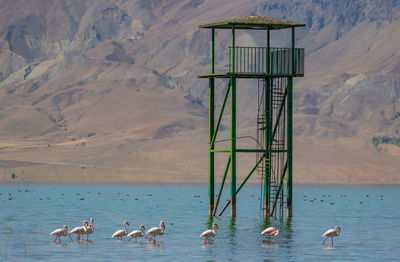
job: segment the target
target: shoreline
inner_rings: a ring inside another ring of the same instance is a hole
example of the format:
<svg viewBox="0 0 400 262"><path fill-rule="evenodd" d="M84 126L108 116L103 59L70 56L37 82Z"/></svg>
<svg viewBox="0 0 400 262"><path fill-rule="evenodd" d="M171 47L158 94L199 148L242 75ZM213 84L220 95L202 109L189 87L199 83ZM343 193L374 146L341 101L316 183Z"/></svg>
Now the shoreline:
<svg viewBox="0 0 400 262"><path fill-rule="evenodd" d="M208 183L204 182L160 182L128 182L124 181L118 182L112 182L90 181L92 182L85 181L81 182L61 181L56 182L54 181L0 181L0 186L33 186L31 185L40 186L110 186L133 187L145 187L150 186L157 187L161 187L165 186L170 187L182 186L193 187L208 187ZM352 188L369 188L373 187L388 188L400 188L400 184L382 184L360 183L349 184L347 183L339 184L341 183L293 183L294 187L299 187L304 188L308 187L313 188L333 188L337 187ZM250 182L245 186L256 187L260 187L259 183ZM224 186L229 188L229 182ZM216 184L215 187L219 186L219 184Z"/></svg>

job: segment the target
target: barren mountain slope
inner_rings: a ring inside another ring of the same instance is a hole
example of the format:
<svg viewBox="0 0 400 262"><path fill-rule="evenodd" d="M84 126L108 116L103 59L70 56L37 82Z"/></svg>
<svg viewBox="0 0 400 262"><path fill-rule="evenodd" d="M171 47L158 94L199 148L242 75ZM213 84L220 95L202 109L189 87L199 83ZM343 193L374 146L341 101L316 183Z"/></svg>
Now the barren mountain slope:
<svg viewBox="0 0 400 262"><path fill-rule="evenodd" d="M252 13L306 23L307 27L297 31L297 45L306 48L306 75L295 82L295 182L373 183L400 183L397 173L400 148L394 143L372 143L376 137L400 138L400 79L400 33L400 4L396 1L329 1L307 0L302 1L154 0L140 1L108 0L55 0L49 1L17 0L3 2L0 6L0 107L0 181L11 180L11 173L17 174L17 180L32 181L64 181L199 182L207 180L207 109L208 97L207 80L196 79L198 74L209 72L209 30L199 29L197 25ZM239 134L255 134L254 100L256 95L255 82L243 83L238 95ZM217 69L222 70L227 62L227 49L230 39L229 32L219 31L217 37ZM240 32L237 41L243 45L264 45L265 35L259 33L249 34ZM288 33L278 34L274 33L273 46L284 46L288 44ZM247 164L240 166L240 177L246 174L254 159L249 156ZM223 94L226 83L218 82L218 97ZM229 123L224 119L223 126L228 127ZM221 133L222 137L228 135L226 130Z"/></svg>

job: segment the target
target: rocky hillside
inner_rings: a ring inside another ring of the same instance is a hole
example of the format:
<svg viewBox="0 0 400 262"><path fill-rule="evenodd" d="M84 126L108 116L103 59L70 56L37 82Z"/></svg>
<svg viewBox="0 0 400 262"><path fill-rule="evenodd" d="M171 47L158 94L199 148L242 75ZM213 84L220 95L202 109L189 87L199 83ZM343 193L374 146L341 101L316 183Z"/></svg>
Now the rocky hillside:
<svg viewBox="0 0 400 262"><path fill-rule="evenodd" d="M297 182L400 183L397 173L400 148L393 143L378 151L372 142L373 137L384 136L395 138L400 137L400 47L400 1L373 0L337 1L307 0L300 1L280 0L263 1L221 0L86 0L14 0L0 4L0 143L0 180L10 180L10 174L17 172L17 178L28 181L33 180L73 181L82 180L111 181L207 181L207 81L197 79L197 75L209 71L209 31L199 29L197 25L252 13L272 17L306 23L306 27L297 31L297 45L306 48L306 76L295 83L295 165ZM256 94L255 88L244 88L239 91L240 132L251 132L254 115L253 101ZM227 62L226 47L229 43L229 33L217 32L217 67L223 69ZM238 33L238 44L263 45L265 34ZM273 46L284 46L288 44L288 33L274 33ZM220 96L226 83L220 82L218 86Z"/></svg>

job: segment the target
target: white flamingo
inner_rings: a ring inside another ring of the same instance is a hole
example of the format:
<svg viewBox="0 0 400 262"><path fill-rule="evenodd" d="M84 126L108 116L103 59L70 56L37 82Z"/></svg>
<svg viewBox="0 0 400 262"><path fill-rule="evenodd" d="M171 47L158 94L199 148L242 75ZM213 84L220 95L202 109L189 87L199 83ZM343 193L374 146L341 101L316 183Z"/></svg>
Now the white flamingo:
<svg viewBox="0 0 400 262"><path fill-rule="evenodd" d="M261 234L266 236L265 237L262 241L265 242L267 237L269 237L269 240L267 242L270 242L271 241L271 237L273 236L277 236L279 234L279 230L278 230L274 227L270 227L266 228L263 232L262 230Z"/></svg>
<svg viewBox="0 0 400 262"><path fill-rule="evenodd" d="M56 243L57 238L59 239L59 243L61 243L60 237L62 236L66 236L68 235L71 239L72 241L72 239L68 234L68 227L67 225L63 225L65 226L61 229L57 229L50 233L50 235L52 235L56 236L56 237L53 242L54 243Z"/></svg>
<svg viewBox="0 0 400 262"><path fill-rule="evenodd" d="M129 241L133 238L135 238L135 242L137 242L137 238L139 237L143 237L145 233L145 228L142 224L140 227L140 230L135 230L128 234L128 236L131 238L127 241L131 242Z"/></svg>
<svg viewBox="0 0 400 262"><path fill-rule="evenodd" d="M156 237L157 235L162 236L164 233L165 228L165 224L163 220L160 221L160 226L158 227L154 227L147 231L146 234L147 235L151 235L151 237L149 238L146 235L146 239L150 239L148 240L150 241L154 241L152 242L156 243Z"/></svg>
<svg viewBox="0 0 400 262"><path fill-rule="evenodd" d="M86 220L83 221L83 226L76 227L71 230L68 234L70 236L72 234L76 234L77 236L77 240L79 243L81 235L86 233L88 225L88 221ZM72 238L71 239L72 241Z"/></svg>
<svg viewBox="0 0 400 262"><path fill-rule="evenodd" d="M325 232L325 233L321 236L326 237L323 241L323 245L324 245L326 240L330 237L331 237L332 241L332 247L333 245L333 237L335 237L339 236L341 230L340 226L335 226L335 229L330 229Z"/></svg>
<svg viewBox="0 0 400 262"><path fill-rule="evenodd" d="M89 234L92 234L94 231L94 227L93 222L94 224L94 219L92 218L90 218L90 224L89 224L85 233L87 236L87 241L88 239Z"/></svg>
<svg viewBox="0 0 400 262"><path fill-rule="evenodd" d="M218 225L215 223L213 223L212 226L212 231L211 229L209 230L204 231L201 235L200 233L200 237L204 237L205 238L204 243L205 244L209 243L208 242L211 237L214 238L216 235L217 234L216 229L218 229Z"/></svg>
<svg viewBox="0 0 400 262"><path fill-rule="evenodd" d="M129 227L129 223L128 221L124 221L123 224L123 228L124 228L123 230L119 230L115 232L112 236L112 238L116 237L121 240L122 240L122 237L127 235L128 233L126 226L127 224Z"/></svg>

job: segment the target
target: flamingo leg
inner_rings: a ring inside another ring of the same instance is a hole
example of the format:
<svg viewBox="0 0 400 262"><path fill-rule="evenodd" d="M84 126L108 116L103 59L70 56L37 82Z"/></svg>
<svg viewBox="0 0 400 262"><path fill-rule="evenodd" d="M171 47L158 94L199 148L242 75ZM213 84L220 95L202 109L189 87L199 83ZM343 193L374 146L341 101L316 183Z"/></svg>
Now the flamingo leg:
<svg viewBox="0 0 400 262"><path fill-rule="evenodd" d="M69 233L68 236L70 239L72 243L73 241L73 240L70 235Z"/></svg>
<svg viewBox="0 0 400 262"><path fill-rule="evenodd" d="M332 245L331 245L333 248L333 237L331 237L332 241Z"/></svg>
<svg viewBox="0 0 400 262"><path fill-rule="evenodd" d="M271 237L270 236L266 236L262 241L267 243L271 243ZM267 240L267 238L268 238L268 239Z"/></svg>
<svg viewBox="0 0 400 262"><path fill-rule="evenodd" d="M207 244L209 242L209 238L207 236L204 241L204 244Z"/></svg>
<svg viewBox="0 0 400 262"><path fill-rule="evenodd" d="M58 239L59 237L59 244L61 244L61 239L59 235Z"/></svg>
<svg viewBox="0 0 400 262"><path fill-rule="evenodd" d="M325 242L329 237L328 237L323 240L323 244L324 246Z"/></svg>
<svg viewBox="0 0 400 262"><path fill-rule="evenodd" d="M156 242L156 236L154 235L153 243L155 244Z"/></svg>

